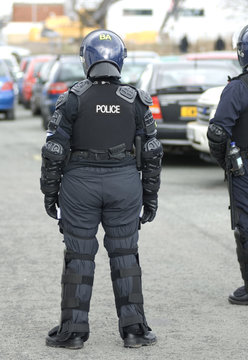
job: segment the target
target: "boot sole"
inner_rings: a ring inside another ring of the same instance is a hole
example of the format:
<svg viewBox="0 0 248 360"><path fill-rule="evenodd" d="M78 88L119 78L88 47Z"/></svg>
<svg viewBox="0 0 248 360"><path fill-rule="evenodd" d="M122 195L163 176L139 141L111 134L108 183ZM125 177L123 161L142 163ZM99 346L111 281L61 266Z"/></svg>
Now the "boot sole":
<svg viewBox="0 0 248 360"><path fill-rule="evenodd" d="M232 298L229 297L228 299L229 303L236 305L244 305L242 306L248 305L248 301L242 301L236 300Z"/></svg>
<svg viewBox="0 0 248 360"><path fill-rule="evenodd" d="M154 340L148 341L144 340L143 342L142 339L139 343L130 341L125 341L124 339L124 347L131 348L139 348L143 346L151 346L156 344L157 342L157 341L155 338Z"/></svg>
<svg viewBox="0 0 248 360"><path fill-rule="evenodd" d="M50 347L61 348L65 348L73 350L75 350L83 348L84 344L84 342L82 341L73 341L69 342L69 341L65 344L56 343L48 338L46 338L46 345Z"/></svg>

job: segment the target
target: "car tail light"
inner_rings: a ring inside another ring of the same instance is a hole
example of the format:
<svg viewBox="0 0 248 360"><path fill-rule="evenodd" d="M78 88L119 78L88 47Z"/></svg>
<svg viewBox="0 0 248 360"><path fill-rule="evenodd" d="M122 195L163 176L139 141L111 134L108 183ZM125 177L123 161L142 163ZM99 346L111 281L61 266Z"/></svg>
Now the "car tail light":
<svg viewBox="0 0 248 360"><path fill-rule="evenodd" d="M48 91L49 94L53 94L53 95L57 94L61 94L68 90L67 85L65 83L61 82L55 82L57 83L52 83L49 88Z"/></svg>
<svg viewBox="0 0 248 360"><path fill-rule="evenodd" d="M152 98L153 102L153 104L154 105L150 106L150 109L152 113L154 119L157 120L162 120L162 115L159 101L157 96L153 96Z"/></svg>
<svg viewBox="0 0 248 360"><path fill-rule="evenodd" d="M10 82L5 82L2 86L1 90L6 91L13 90L13 82L9 81Z"/></svg>

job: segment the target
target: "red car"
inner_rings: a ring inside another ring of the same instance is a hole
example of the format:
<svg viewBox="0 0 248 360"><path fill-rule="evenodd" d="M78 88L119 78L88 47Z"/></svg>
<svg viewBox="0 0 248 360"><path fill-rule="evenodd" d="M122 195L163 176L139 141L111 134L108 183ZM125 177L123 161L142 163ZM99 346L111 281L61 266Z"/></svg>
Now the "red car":
<svg viewBox="0 0 248 360"><path fill-rule="evenodd" d="M32 94L32 89L34 84L36 80L36 78L39 73L41 67L44 62L48 61L53 58L52 57L51 55L39 55L35 56L29 61L27 69L26 69L23 81L22 90L22 101L25 107L28 108L30 107L30 102Z"/></svg>

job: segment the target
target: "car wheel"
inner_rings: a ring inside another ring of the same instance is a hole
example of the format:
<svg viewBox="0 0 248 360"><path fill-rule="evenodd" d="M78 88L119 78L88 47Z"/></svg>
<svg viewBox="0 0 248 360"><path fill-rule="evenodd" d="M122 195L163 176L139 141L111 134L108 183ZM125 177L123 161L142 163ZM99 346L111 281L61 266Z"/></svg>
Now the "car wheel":
<svg viewBox="0 0 248 360"><path fill-rule="evenodd" d="M39 115L40 114L40 110L39 109L35 104L36 103L31 100L31 106L30 104L32 115L36 116L34 115Z"/></svg>
<svg viewBox="0 0 248 360"><path fill-rule="evenodd" d="M30 102L25 100L24 100L23 104L25 109L30 109Z"/></svg>
<svg viewBox="0 0 248 360"><path fill-rule="evenodd" d="M42 118L42 126L44 130L47 130L48 129L48 125L50 120L48 117L43 115Z"/></svg>
<svg viewBox="0 0 248 360"><path fill-rule="evenodd" d="M9 109L11 110L7 110L5 115L7 120L14 120L15 118L15 114L14 109Z"/></svg>

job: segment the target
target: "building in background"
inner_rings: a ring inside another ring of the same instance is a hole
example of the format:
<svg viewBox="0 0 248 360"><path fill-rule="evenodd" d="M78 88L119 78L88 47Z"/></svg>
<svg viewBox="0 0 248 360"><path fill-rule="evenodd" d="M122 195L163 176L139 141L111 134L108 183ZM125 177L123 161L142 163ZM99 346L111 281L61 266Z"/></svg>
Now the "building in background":
<svg viewBox="0 0 248 360"><path fill-rule="evenodd" d="M144 0L140 1L126 0L122 0L113 4L109 9L106 19L106 27L111 30L116 32L126 40L141 43L150 42L148 43L157 42L159 30L162 24L167 12L171 5L171 0Z"/></svg>
<svg viewBox="0 0 248 360"><path fill-rule="evenodd" d="M58 2L52 2L46 3L40 0L40 3L30 3L26 2L18 3L13 3L12 18L12 22L41 22L46 20L50 15L56 16L60 16L64 15L64 1L62 0Z"/></svg>
<svg viewBox="0 0 248 360"><path fill-rule="evenodd" d="M234 2L230 0L217 0L213 1L195 0L92 0L14 0L10 21L2 29L2 42L16 45L24 44L29 45L33 43L51 43L51 51L53 43L68 44L78 43L90 31L100 27L105 27L119 34L127 44L129 49L133 50L140 49L158 51L163 54L179 53L179 46L183 38L187 38L189 51L200 51L213 50L216 41L219 36L225 41L226 49L230 49L232 35L238 26L246 22L246 5L244 0L238 0ZM206 48L207 43L210 48Z"/></svg>
<svg viewBox="0 0 248 360"><path fill-rule="evenodd" d="M177 45L174 49L178 48L181 40L186 36L189 44L205 43L209 42L212 47L219 35L231 47L231 38L237 27L241 24L246 24L247 10L247 2L243 0L236 0L236 2L229 0L217 0L213 1L197 0L145 0L141 1L127 0L121 0L111 5L108 12L106 22L108 28L119 33L126 40L140 43L155 42L159 44L169 43L173 43ZM207 50L202 47L197 50Z"/></svg>
<svg viewBox="0 0 248 360"><path fill-rule="evenodd" d="M10 15L10 20L6 26L2 30L4 41L9 44L20 44L25 43L31 40L30 36L32 37L34 33L39 34L42 30L44 21L50 16L64 16L64 0L40 0L40 2L33 2L30 0L24 0L20 3L18 0L13 2L12 7L12 11Z"/></svg>
<svg viewBox="0 0 248 360"><path fill-rule="evenodd" d="M216 42L217 38L220 37L231 45L231 37L240 24L246 24L247 20L246 8L247 2L243 0L234 2L227 0L204 1L202 0L178 0L178 10L171 16L169 16L167 21L161 30L161 35L171 39L174 43L179 43L186 34L189 43L193 44L200 41L205 41Z"/></svg>

